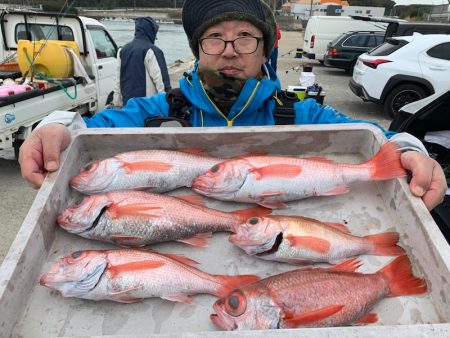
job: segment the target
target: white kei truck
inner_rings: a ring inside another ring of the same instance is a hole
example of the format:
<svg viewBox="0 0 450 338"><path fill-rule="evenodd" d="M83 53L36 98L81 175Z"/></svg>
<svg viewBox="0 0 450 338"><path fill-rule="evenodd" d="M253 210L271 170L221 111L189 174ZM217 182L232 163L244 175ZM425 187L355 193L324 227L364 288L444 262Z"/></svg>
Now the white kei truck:
<svg viewBox="0 0 450 338"><path fill-rule="evenodd" d="M118 47L105 27L99 21L85 17L67 14L63 16L56 13L13 11L2 11L0 17L0 81L12 80L19 81L27 76L39 84L32 86L32 90L5 96L0 96L0 150L14 147L16 158L18 154L19 147L41 120L49 114L56 110L77 111L83 115L91 115L105 108L112 100L115 80L116 64L116 58ZM78 60L84 70L84 77L59 78L57 82L49 81L44 81L32 72L26 74L1 68L5 61L17 58L19 40L39 41L43 43L51 41L55 43L67 41L77 44L79 51L79 56Z"/></svg>

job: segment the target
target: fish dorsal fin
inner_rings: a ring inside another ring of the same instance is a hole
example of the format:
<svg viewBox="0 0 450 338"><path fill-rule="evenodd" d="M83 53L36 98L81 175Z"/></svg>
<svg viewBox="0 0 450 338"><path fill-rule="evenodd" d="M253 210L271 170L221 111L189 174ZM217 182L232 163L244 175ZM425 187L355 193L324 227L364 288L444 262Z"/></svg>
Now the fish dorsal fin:
<svg viewBox="0 0 450 338"><path fill-rule="evenodd" d="M187 148L182 148L178 149L178 151L190 154L204 156L209 156L209 155L204 149L193 147L185 147Z"/></svg>
<svg viewBox="0 0 450 338"><path fill-rule="evenodd" d="M164 162L154 161L140 161L138 162L123 162L122 166L127 174L131 174L135 172L145 171L154 172L164 172L168 171L173 168L173 164L168 163Z"/></svg>
<svg viewBox="0 0 450 338"><path fill-rule="evenodd" d="M209 239L213 236L211 232L207 233L201 233L197 234L191 238L179 239L176 241L180 242L194 246L201 247L207 247Z"/></svg>
<svg viewBox="0 0 450 338"><path fill-rule="evenodd" d="M332 271L349 272L355 272L358 268L362 266L362 262L360 261L356 258L352 258L342 262L337 265L327 268L327 269Z"/></svg>
<svg viewBox="0 0 450 338"><path fill-rule="evenodd" d="M326 225L334 229L347 234L351 234L350 230L343 224L339 223L331 222L322 222Z"/></svg>
<svg viewBox="0 0 450 338"><path fill-rule="evenodd" d="M312 161L325 163L329 164L333 164L336 163L335 161L328 159L324 157L320 157L319 156L315 157L311 157L303 158L301 159L306 160Z"/></svg>
<svg viewBox="0 0 450 338"><path fill-rule="evenodd" d="M257 180L261 180L271 178L286 178L284 179L294 178L298 177L302 171L302 167L299 165L277 164L273 164L275 165L270 165L262 167L257 168L253 168L251 171L254 175Z"/></svg>
<svg viewBox="0 0 450 338"><path fill-rule="evenodd" d="M267 208L263 207L254 207L250 208L233 211L232 214L233 214L240 217L244 220L247 220L248 218L256 216L261 217L269 215L272 213L272 209Z"/></svg>
<svg viewBox="0 0 450 338"><path fill-rule="evenodd" d="M182 255L174 254L170 254L166 253L162 254L160 252L160 255L162 255L178 262L184 264L192 266L200 264L197 261L193 260Z"/></svg>
<svg viewBox="0 0 450 338"><path fill-rule="evenodd" d="M300 313L301 314L285 312L285 315L283 319L284 323L289 327L293 328L310 324L317 322L333 315L340 311L344 308L344 305L336 304L338 305L332 305L316 310L308 312Z"/></svg>
<svg viewBox="0 0 450 338"><path fill-rule="evenodd" d="M151 260L149 261L141 261L131 262L119 265L113 266L108 267L108 273L114 278L124 273L135 273L139 271L152 269L156 269L164 265L165 261Z"/></svg>
<svg viewBox="0 0 450 338"><path fill-rule="evenodd" d="M178 195L173 197L183 200L189 203L197 205L204 205L204 197L199 195Z"/></svg>
<svg viewBox="0 0 450 338"><path fill-rule="evenodd" d="M313 251L317 253L324 254L328 253L332 244L327 240L321 238L310 236L299 236L289 235L285 238L290 241L291 246L295 247L299 247Z"/></svg>
<svg viewBox="0 0 450 338"><path fill-rule="evenodd" d="M142 203L126 204L122 205L114 203L108 207L108 212L111 218L116 219L125 216L132 216L155 217L160 217L160 215L156 215L154 211L161 209L161 206L151 203Z"/></svg>
<svg viewBox="0 0 450 338"><path fill-rule="evenodd" d="M267 151L256 151L254 152L248 153L232 157L234 158L232 159L244 159L250 157L254 157L265 156L267 155Z"/></svg>

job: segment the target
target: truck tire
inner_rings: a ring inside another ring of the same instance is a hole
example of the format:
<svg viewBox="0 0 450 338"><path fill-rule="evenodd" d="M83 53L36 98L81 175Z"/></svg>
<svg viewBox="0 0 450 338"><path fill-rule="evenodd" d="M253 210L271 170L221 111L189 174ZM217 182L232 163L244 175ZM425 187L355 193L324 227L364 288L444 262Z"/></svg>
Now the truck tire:
<svg viewBox="0 0 450 338"><path fill-rule="evenodd" d="M394 119L400 108L409 103L417 101L427 96L427 94L423 88L415 84L409 83L407 84L403 84L393 88L386 97L384 104L384 111L388 113Z"/></svg>
<svg viewBox="0 0 450 338"><path fill-rule="evenodd" d="M17 140L13 141L13 145L15 158L17 161L19 158L19 152L20 148L24 141L25 140L15 139Z"/></svg>

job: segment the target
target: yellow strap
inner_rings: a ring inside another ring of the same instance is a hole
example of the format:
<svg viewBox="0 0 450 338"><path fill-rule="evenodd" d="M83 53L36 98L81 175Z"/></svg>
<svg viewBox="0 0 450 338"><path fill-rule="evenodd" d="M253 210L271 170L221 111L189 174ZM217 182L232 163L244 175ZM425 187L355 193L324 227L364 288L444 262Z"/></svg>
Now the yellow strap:
<svg viewBox="0 0 450 338"><path fill-rule="evenodd" d="M276 94L272 97L275 99L279 106L283 106L283 102L277 97L277 92L274 93Z"/></svg>

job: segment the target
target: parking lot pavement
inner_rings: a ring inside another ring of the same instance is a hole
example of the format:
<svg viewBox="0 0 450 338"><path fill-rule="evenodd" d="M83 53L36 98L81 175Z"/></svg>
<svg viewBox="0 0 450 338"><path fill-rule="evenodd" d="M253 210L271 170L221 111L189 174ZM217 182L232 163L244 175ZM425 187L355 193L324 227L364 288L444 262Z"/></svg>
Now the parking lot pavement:
<svg viewBox="0 0 450 338"><path fill-rule="evenodd" d="M282 32L282 37L279 46L278 74L284 90L290 85L299 85L300 72L304 63L312 63L313 71L316 76L316 82L320 84L326 93L324 104L330 105L354 119L363 119L377 122L387 128L391 119L383 112L382 107L371 103L365 103L351 92L348 86L350 75L344 71L325 67L318 62L309 60L305 58L299 59L295 58L296 49L303 46L303 36L301 32ZM19 166L13 158L13 151L10 149L5 151L0 150L0 223L2 231L0 238L0 262L3 260L21 224L27 213L36 194L35 190L31 189L21 178ZM178 81L184 71L192 66L192 62L187 62L183 65L175 67L171 73L172 86L177 87Z"/></svg>

